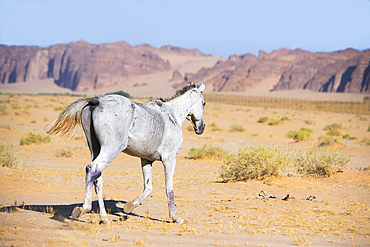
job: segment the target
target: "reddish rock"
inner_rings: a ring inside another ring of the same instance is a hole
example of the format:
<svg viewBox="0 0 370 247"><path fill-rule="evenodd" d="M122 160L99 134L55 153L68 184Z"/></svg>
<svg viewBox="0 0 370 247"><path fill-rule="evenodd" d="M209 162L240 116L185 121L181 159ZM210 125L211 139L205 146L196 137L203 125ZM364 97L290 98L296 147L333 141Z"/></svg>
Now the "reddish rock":
<svg viewBox="0 0 370 247"><path fill-rule="evenodd" d="M166 45L167 46L163 46L158 50L165 52L173 53L188 56L207 56L201 52L197 49L188 49Z"/></svg>
<svg viewBox="0 0 370 247"><path fill-rule="evenodd" d="M265 79L270 78L280 78L276 83L272 90L300 90L304 89L319 92L341 92L370 93L370 50L360 51L352 49L328 53L315 53L304 51L299 49L293 50L281 49L268 54L260 50L258 58L250 54L246 54L241 56L231 55L227 61L219 61L213 68L203 68L193 75L189 73L185 74L184 81L176 86L181 87L190 81L205 81L208 85L211 84L214 91L248 91ZM270 89L266 88L266 92Z"/></svg>
<svg viewBox="0 0 370 247"><path fill-rule="evenodd" d="M181 81L183 79L181 74L177 69L173 71L172 77L169 81L169 82L176 81Z"/></svg>
<svg viewBox="0 0 370 247"><path fill-rule="evenodd" d="M169 63L152 52L156 49L148 45L144 45L133 47L124 42L118 42L111 44L107 44L93 45L83 41L74 43L57 45L46 48L21 46L0 46L0 76L2 84L50 78L54 78L56 84L62 87L69 88L75 91L82 91L99 89L124 83L129 76L143 75L161 72L172 69Z"/></svg>

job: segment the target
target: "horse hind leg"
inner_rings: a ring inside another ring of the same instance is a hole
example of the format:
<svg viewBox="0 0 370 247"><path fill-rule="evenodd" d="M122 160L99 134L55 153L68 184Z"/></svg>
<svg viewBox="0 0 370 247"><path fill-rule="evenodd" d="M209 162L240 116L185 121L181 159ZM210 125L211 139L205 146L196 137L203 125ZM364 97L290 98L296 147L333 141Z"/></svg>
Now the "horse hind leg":
<svg viewBox="0 0 370 247"><path fill-rule="evenodd" d="M94 161L100 152L100 144L96 138L95 133L93 126L91 117L94 106L90 105L86 105L83 109L81 113L81 121L82 125L86 138L91 154L92 161ZM90 211L92 207L92 203L91 199L86 199L86 195L83 206L84 207L75 207L71 214L71 218L76 219L86 213ZM89 184L88 173L90 172L90 168L91 164L86 166L85 189L85 195L88 191L88 197L91 198L92 194L88 185ZM99 174L98 178L102 176ZM95 187L97 185L94 183Z"/></svg>
<svg viewBox="0 0 370 247"><path fill-rule="evenodd" d="M99 206L99 210L100 214L101 222L108 225L110 224L110 222L107 217L107 215L104 204L103 193L102 195L103 187L103 177L100 175L94 182L95 190L96 194L97 194Z"/></svg>
<svg viewBox="0 0 370 247"><path fill-rule="evenodd" d="M144 188L143 193L141 194L137 197L131 202L127 202L124 207L124 212L128 214L132 212L134 208L138 207L143 200L152 193L153 188L152 183L152 165L153 161L150 161L142 158L141 160L142 172L143 172Z"/></svg>
<svg viewBox="0 0 370 247"><path fill-rule="evenodd" d="M92 206L92 194L93 186L95 185L96 192L98 196L98 200L100 208L100 215L103 222L108 223L106 212L104 207L104 203L102 195L103 179L102 181L101 173L111 162L119 153L119 151L114 152L107 152L101 151L96 159L90 164L86 167L85 186L85 197L84 202L82 207L75 207L71 215L71 218L76 219L83 215L91 210ZM112 151L112 148L107 150Z"/></svg>

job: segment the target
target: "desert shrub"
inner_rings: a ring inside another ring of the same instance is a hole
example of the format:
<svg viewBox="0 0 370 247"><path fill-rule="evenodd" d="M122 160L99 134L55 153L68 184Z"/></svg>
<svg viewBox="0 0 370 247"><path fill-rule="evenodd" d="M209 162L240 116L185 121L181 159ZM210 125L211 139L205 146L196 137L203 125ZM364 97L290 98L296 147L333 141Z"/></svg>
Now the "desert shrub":
<svg viewBox="0 0 370 247"><path fill-rule="evenodd" d="M319 142L319 146L328 146L333 144L338 141L336 140L338 139L331 137L333 136L324 136L322 135L318 137Z"/></svg>
<svg viewBox="0 0 370 247"><path fill-rule="evenodd" d="M333 130L337 130L342 129L342 125L340 124L335 123L330 125L325 126L325 127L324 129L328 131Z"/></svg>
<svg viewBox="0 0 370 247"><path fill-rule="evenodd" d="M289 130L286 136L289 138L292 138L296 135L297 131L290 130L290 132Z"/></svg>
<svg viewBox="0 0 370 247"><path fill-rule="evenodd" d="M337 166L344 167L349 163L350 159L348 156L334 152L328 152L319 148L314 148L307 151L293 152L288 149L286 149L275 147L249 147L239 150L238 154L230 154L221 168L220 175L224 182L231 181L247 181L253 179L261 180L275 176L309 176L326 177L337 171Z"/></svg>
<svg viewBox="0 0 370 247"><path fill-rule="evenodd" d="M63 147L61 148L56 150L55 155L57 157L72 157L73 153L71 148L69 147Z"/></svg>
<svg viewBox="0 0 370 247"><path fill-rule="evenodd" d="M202 159L206 158L215 159L222 159L226 158L227 154L228 154L227 151L226 151L219 147L215 147L210 145L205 144L202 148L192 148L189 150L188 157L186 158L193 159Z"/></svg>
<svg viewBox="0 0 370 247"><path fill-rule="evenodd" d="M24 106L24 109L27 110L31 108L33 106L28 104Z"/></svg>
<svg viewBox="0 0 370 247"><path fill-rule="evenodd" d="M65 109L65 108L61 106L56 106L58 107L54 107L54 111L64 111Z"/></svg>
<svg viewBox="0 0 370 247"><path fill-rule="evenodd" d="M341 136L342 135L340 131L336 129L332 129L328 131L327 131L326 135L331 136Z"/></svg>
<svg viewBox="0 0 370 247"><path fill-rule="evenodd" d="M268 125L273 126L274 126L278 125L282 123L282 121L277 119L270 119L270 123L269 121Z"/></svg>
<svg viewBox="0 0 370 247"><path fill-rule="evenodd" d="M369 133L370 131L370 124L367 130Z"/></svg>
<svg viewBox="0 0 370 247"><path fill-rule="evenodd" d="M313 121L311 120L305 120L304 122L308 125L312 125L313 123Z"/></svg>
<svg viewBox="0 0 370 247"><path fill-rule="evenodd" d="M115 94L123 96L127 98L132 98L129 93L125 92L121 90L119 91L118 91L111 93L107 93L110 94Z"/></svg>
<svg viewBox="0 0 370 247"><path fill-rule="evenodd" d="M295 159L297 163L297 172L303 176L312 175L322 177L328 177L333 173L337 171L337 166L344 167L349 163L350 159L349 157L343 154L338 153L334 152L328 152L323 150L319 148L314 148L310 150L302 151L297 153Z"/></svg>
<svg viewBox="0 0 370 247"><path fill-rule="evenodd" d="M349 134L346 134L341 137L344 139L354 140L358 139L358 138L354 136L350 136Z"/></svg>
<svg viewBox="0 0 370 247"><path fill-rule="evenodd" d="M258 121L256 122L261 123L263 123L268 122L269 118L267 117L260 117Z"/></svg>
<svg viewBox="0 0 370 247"><path fill-rule="evenodd" d="M7 110L7 106L5 105L0 105L0 115L8 115L9 114Z"/></svg>
<svg viewBox="0 0 370 247"><path fill-rule="evenodd" d="M282 118L281 117L281 121L291 121L291 119L289 117L285 116Z"/></svg>
<svg viewBox="0 0 370 247"><path fill-rule="evenodd" d="M20 110L21 108L21 106L17 103L13 103L12 105L11 103L11 108L15 110Z"/></svg>
<svg viewBox="0 0 370 247"><path fill-rule="evenodd" d="M11 126L9 124L1 123L0 124L0 128L11 130L12 130Z"/></svg>
<svg viewBox="0 0 370 247"><path fill-rule="evenodd" d="M245 128L240 125L236 124L232 125L230 127L230 132L241 132L245 131Z"/></svg>
<svg viewBox="0 0 370 247"><path fill-rule="evenodd" d="M293 139L298 142L301 141L309 140L310 138L310 133L313 133L313 130L308 128L302 127L304 128L302 128L298 131L297 132L294 136Z"/></svg>
<svg viewBox="0 0 370 247"><path fill-rule="evenodd" d="M188 125L186 128L187 131L193 131L193 126L192 125Z"/></svg>
<svg viewBox="0 0 370 247"><path fill-rule="evenodd" d="M239 149L238 154L229 154L224 164L221 168L220 175L224 182L229 181L245 181L253 179L257 179L260 180L274 176L280 176L280 170L282 166L288 166L291 162L291 157L288 152L287 152L281 148L275 147L248 147L243 149Z"/></svg>
<svg viewBox="0 0 370 247"><path fill-rule="evenodd" d="M361 142L362 143L367 146L370 146L370 138L366 138L366 137L362 139Z"/></svg>
<svg viewBox="0 0 370 247"><path fill-rule="evenodd" d="M18 162L17 157L15 153L15 151L12 145L3 140L1 141L0 142L0 166L3 167L7 167L12 168L16 167Z"/></svg>
<svg viewBox="0 0 370 247"><path fill-rule="evenodd" d="M23 136L20 140L20 145L29 145L33 143L38 144L47 143L51 141L51 140L50 136L46 135L42 135L38 133L28 132L24 138Z"/></svg>
<svg viewBox="0 0 370 247"><path fill-rule="evenodd" d="M210 126L211 126L211 131L217 132L215 131L221 131L222 129L218 127L217 123L213 122L212 122Z"/></svg>

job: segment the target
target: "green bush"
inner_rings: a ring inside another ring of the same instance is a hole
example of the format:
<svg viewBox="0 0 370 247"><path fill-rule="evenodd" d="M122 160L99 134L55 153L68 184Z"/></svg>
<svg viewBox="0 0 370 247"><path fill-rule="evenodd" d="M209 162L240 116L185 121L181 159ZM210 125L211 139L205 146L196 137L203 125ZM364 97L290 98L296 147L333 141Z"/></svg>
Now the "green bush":
<svg viewBox="0 0 370 247"><path fill-rule="evenodd" d="M262 180L270 177L279 176L315 176L326 177L337 171L337 166L345 167L351 159L348 156L333 152L327 152L318 148L314 148L307 151L293 152L287 149L275 147L248 147L239 150L238 154L230 154L227 158L224 165L221 167L220 176L224 182L231 181L247 181L253 179Z"/></svg>
<svg viewBox="0 0 370 247"><path fill-rule="evenodd" d="M73 153L72 154L72 149L68 147L63 147L61 148L56 150L55 155L57 157L72 157Z"/></svg>
<svg viewBox="0 0 370 247"><path fill-rule="evenodd" d="M241 132L245 131L245 128L240 125L234 124L236 125L231 125L230 128L230 132Z"/></svg>
<svg viewBox="0 0 370 247"><path fill-rule="evenodd" d="M210 126L211 126L211 131L218 132L216 131L221 131L222 129L217 126L217 123L213 122L212 122Z"/></svg>
<svg viewBox="0 0 370 247"><path fill-rule="evenodd" d="M1 142L0 140L0 166L2 167L6 167L13 168L17 166L18 160L17 162L17 157L15 154L15 152L13 146L8 143L7 142L2 140Z"/></svg>
<svg viewBox="0 0 370 247"><path fill-rule="evenodd" d="M281 117L281 121L291 121L291 119L289 117L285 116L282 118Z"/></svg>
<svg viewBox="0 0 370 247"><path fill-rule="evenodd" d="M349 157L343 154L338 153L334 152L328 152L324 151L319 148L313 148L313 149L297 153L295 159L297 163L297 172L303 176L310 175L324 177L331 176L329 175L337 171L337 166L344 167L349 163L350 159Z"/></svg>
<svg viewBox="0 0 370 247"><path fill-rule="evenodd" d="M189 150L188 157L186 158L193 159L202 159L206 158L215 159L223 159L227 157L228 152L219 147L214 147L210 145L205 144L202 148L192 148Z"/></svg>
<svg viewBox="0 0 370 247"><path fill-rule="evenodd" d="M193 131L193 129L194 129L192 125L188 125L186 128L187 131Z"/></svg>
<svg viewBox="0 0 370 247"><path fill-rule="evenodd" d="M277 119L270 119L270 123L269 121L268 125L273 126L274 126L278 125L282 123L282 121Z"/></svg>
<svg viewBox="0 0 370 247"><path fill-rule="evenodd" d="M314 122L311 120L305 120L304 122L308 125L312 125Z"/></svg>
<svg viewBox="0 0 370 247"><path fill-rule="evenodd" d="M289 138L292 138L296 135L297 131L290 130L290 132L289 130L286 136Z"/></svg>
<svg viewBox="0 0 370 247"><path fill-rule="evenodd" d="M293 139L298 142L301 141L309 140L310 138L310 133L313 133L313 130L308 128L302 127L304 128L302 128L298 131L297 132L294 136Z"/></svg>
<svg viewBox="0 0 370 247"><path fill-rule="evenodd" d="M0 105L0 115L8 115L9 114L7 110L7 106L5 105Z"/></svg>
<svg viewBox="0 0 370 247"><path fill-rule="evenodd" d="M339 130L335 129L330 129L332 130L327 131L326 135L331 136L341 136L342 135Z"/></svg>
<svg viewBox="0 0 370 247"><path fill-rule="evenodd" d="M369 133L370 131L370 124L367 130Z"/></svg>
<svg viewBox="0 0 370 247"><path fill-rule="evenodd" d="M54 107L54 111L63 111L67 108L60 106L56 106L58 107Z"/></svg>
<svg viewBox="0 0 370 247"><path fill-rule="evenodd" d="M258 121L258 123L263 123L268 122L269 118L267 117L260 117Z"/></svg>
<svg viewBox="0 0 370 247"><path fill-rule="evenodd" d="M110 93L107 94L115 94L123 96L127 98L132 98L129 93L125 92L121 90L116 92Z"/></svg>
<svg viewBox="0 0 370 247"><path fill-rule="evenodd" d="M304 127L303 127L299 130L305 131L309 133L313 133L313 129Z"/></svg>
<svg viewBox="0 0 370 247"><path fill-rule="evenodd" d="M42 135L38 133L28 132L24 138L23 136L20 140L20 145L29 145L33 143L37 144L46 143L50 142L51 140L50 136L46 135Z"/></svg>
<svg viewBox="0 0 370 247"><path fill-rule="evenodd" d="M361 142L362 143L367 146L370 146L370 138L366 138L366 137L362 139Z"/></svg>
<svg viewBox="0 0 370 247"><path fill-rule="evenodd" d="M17 103L13 103L12 105L11 103L11 108L15 110L20 110L21 108L21 106Z"/></svg>
<svg viewBox="0 0 370 247"><path fill-rule="evenodd" d="M344 139L354 140L358 139L358 138L354 136L350 136L349 134L346 134L341 137Z"/></svg>
<svg viewBox="0 0 370 247"><path fill-rule="evenodd" d="M286 151L281 148L273 147L248 147L243 149L239 149L238 154L230 154L227 158L224 165L221 168L220 175L224 182L231 181L245 181L253 179L261 180L269 177L276 176L280 176L280 171L283 166L286 167L291 163L291 159L290 155Z"/></svg>
<svg viewBox="0 0 370 247"><path fill-rule="evenodd" d="M328 146L334 144L336 141L337 143L337 139L332 137L333 136L322 136L322 135L318 137L319 141L319 146Z"/></svg>
<svg viewBox="0 0 370 247"><path fill-rule="evenodd" d="M333 130L337 130L342 129L342 125L340 124L335 123L330 125L325 126L325 127L324 129L328 131Z"/></svg>

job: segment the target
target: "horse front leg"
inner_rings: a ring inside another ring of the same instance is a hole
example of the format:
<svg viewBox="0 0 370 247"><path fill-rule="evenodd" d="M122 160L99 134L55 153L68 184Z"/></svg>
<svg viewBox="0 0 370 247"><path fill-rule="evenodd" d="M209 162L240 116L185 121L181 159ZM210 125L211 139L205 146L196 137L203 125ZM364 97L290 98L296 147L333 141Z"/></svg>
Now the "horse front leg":
<svg viewBox="0 0 370 247"><path fill-rule="evenodd" d="M143 200L152 193L153 188L152 183L152 165L153 161L150 161L142 158L141 160L142 174L143 172L144 188L143 193L141 194L137 197L131 202L127 202L124 207L124 212L128 214L132 212L134 208L138 207Z"/></svg>
<svg viewBox="0 0 370 247"><path fill-rule="evenodd" d="M162 162L164 166L165 175L166 193L168 201L169 215L169 216L174 222L179 223L183 223L184 221L183 219L178 216L175 207L174 198L173 179L176 163L176 156L175 156L168 159L164 159Z"/></svg>

